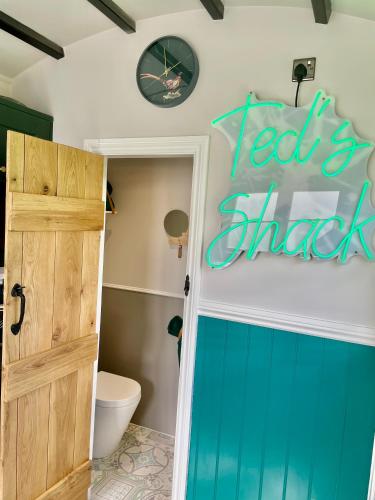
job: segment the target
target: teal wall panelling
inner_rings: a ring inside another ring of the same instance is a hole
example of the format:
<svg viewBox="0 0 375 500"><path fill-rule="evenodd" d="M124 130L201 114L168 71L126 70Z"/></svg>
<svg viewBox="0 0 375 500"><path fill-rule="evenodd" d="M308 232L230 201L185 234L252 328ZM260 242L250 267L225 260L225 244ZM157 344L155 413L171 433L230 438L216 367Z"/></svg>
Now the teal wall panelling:
<svg viewBox="0 0 375 500"><path fill-rule="evenodd" d="M211 318L199 317L198 332L187 500L366 500L369 480L375 425L375 348Z"/></svg>

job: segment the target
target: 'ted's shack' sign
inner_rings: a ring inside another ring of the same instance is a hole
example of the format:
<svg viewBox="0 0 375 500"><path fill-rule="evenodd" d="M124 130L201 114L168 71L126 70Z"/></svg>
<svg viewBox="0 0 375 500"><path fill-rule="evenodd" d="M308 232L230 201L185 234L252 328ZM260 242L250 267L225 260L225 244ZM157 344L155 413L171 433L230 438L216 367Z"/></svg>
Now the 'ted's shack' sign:
<svg viewBox="0 0 375 500"><path fill-rule="evenodd" d="M333 259L345 264L352 255L361 255L370 260L375 260L375 249L373 245L373 234L375 227L375 211L371 201L371 183L367 177L367 164L374 145L361 139L354 131L351 122L336 116L334 99L319 90L310 106L294 108L278 102L258 101L253 94L249 95L245 104L215 119L212 124L223 132L229 142L233 156L231 171L231 193L220 203L219 210L222 217L221 231L207 248L206 259L209 267L222 268L231 264L243 253L247 259L252 259L260 252L283 253L308 260L314 257L322 260Z"/></svg>

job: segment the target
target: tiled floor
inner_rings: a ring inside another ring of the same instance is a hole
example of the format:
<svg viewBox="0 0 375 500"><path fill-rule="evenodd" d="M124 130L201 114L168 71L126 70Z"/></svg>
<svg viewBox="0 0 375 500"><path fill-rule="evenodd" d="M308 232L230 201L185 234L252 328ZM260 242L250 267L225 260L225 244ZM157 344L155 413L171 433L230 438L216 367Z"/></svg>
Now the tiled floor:
<svg viewBox="0 0 375 500"><path fill-rule="evenodd" d="M131 424L125 434L118 449L109 457L94 460L93 481L91 491L90 500L165 500L171 498L173 466L174 438L164 434L142 427Z"/></svg>

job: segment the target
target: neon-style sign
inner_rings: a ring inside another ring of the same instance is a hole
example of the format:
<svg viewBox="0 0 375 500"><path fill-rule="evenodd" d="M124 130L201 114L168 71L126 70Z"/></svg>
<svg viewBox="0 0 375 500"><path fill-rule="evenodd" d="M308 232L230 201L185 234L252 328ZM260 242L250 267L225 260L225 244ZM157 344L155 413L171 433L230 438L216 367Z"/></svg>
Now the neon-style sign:
<svg viewBox="0 0 375 500"><path fill-rule="evenodd" d="M371 183L367 177L367 164L374 145L359 138L349 120L343 120L336 115L333 98L325 95L323 91L318 91L311 106L292 108L282 103L270 101L257 101L253 93L248 96L245 104L215 119L212 124L224 133L232 150L233 160L230 175L232 192L219 204L219 212L223 218L221 231L208 246L206 258L209 267L222 268L231 264L243 253L248 260L255 258L259 252L281 253L309 260L313 257L323 260L336 258L338 262L345 263L352 255L362 255L369 260L375 260L375 249L372 242L375 225L375 210L371 203Z"/></svg>

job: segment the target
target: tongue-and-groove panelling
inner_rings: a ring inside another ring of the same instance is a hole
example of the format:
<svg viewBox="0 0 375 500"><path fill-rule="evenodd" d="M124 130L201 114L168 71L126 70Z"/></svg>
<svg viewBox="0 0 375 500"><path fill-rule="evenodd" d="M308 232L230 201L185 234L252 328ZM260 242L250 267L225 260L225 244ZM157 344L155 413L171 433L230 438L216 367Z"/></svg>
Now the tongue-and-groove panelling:
<svg viewBox="0 0 375 500"><path fill-rule="evenodd" d="M200 316L199 321L187 500L367 500L375 425L375 394L373 388L375 377L375 348Z"/></svg>

